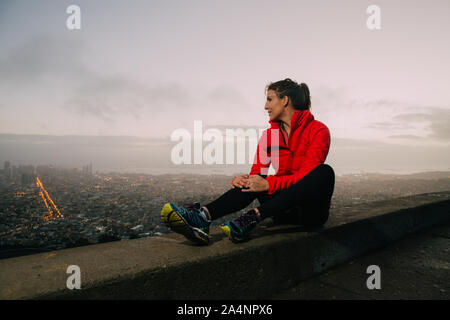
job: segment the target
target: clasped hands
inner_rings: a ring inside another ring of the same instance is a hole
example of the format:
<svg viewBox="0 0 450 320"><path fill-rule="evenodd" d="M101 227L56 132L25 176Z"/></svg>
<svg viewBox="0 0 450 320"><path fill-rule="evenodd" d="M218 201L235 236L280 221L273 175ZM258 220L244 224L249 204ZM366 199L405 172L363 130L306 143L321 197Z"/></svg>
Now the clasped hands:
<svg viewBox="0 0 450 320"><path fill-rule="evenodd" d="M253 175L243 174L245 175L241 175L237 176L232 180L231 185L232 188L241 188L243 193L244 192L259 192L268 191L269 189L269 185L268 181L259 175Z"/></svg>

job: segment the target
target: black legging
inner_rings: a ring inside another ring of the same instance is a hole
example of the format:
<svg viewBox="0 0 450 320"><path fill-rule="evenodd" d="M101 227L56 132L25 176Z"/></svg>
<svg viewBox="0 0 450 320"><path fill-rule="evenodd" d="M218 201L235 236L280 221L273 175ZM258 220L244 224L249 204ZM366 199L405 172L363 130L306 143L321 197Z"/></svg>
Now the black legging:
<svg viewBox="0 0 450 320"><path fill-rule="evenodd" d="M335 175L332 167L327 164L321 164L307 174L299 181L287 188L279 192L269 195L265 192L242 192L242 189L237 187L231 189L215 200L205 206L208 210L213 220L245 208L257 198L260 204L258 208L262 218L272 217L276 222L283 223L290 223L308 226L321 226L327 221L329 214L329 205L333 194L335 181Z"/></svg>

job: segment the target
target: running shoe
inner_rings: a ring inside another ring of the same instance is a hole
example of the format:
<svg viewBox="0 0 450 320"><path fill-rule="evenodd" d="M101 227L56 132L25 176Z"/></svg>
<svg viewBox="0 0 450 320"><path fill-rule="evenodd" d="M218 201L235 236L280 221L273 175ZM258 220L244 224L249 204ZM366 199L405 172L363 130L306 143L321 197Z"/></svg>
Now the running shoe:
<svg viewBox="0 0 450 320"><path fill-rule="evenodd" d="M199 244L209 244L210 240L209 229L211 222L208 218L208 214L205 209L200 206L200 203L196 202L196 203L181 208L172 203L165 203L161 212L161 221L174 232L182 234L188 239Z"/></svg>
<svg viewBox="0 0 450 320"><path fill-rule="evenodd" d="M250 239L250 234L252 230L261 220L260 218L254 210L251 210L246 213L235 219L235 220L223 223L220 227L228 237L232 241L236 243L242 242L246 241Z"/></svg>

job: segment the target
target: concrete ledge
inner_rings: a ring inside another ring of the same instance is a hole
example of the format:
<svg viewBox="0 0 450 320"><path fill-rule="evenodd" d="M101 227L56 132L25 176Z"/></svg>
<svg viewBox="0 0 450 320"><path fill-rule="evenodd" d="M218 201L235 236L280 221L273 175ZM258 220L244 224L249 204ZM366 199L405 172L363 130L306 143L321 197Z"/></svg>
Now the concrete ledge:
<svg viewBox="0 0 450 320"><path fill-rule="evenodd" d="M386 245L406 235L431 226L450 221L450 192L439 192L332 209L330 219L321 230L310 230L297 226L262 226L255 230L254 240L238 245L232 243L216 228L212 228L213 244L205 247L192 245L180 235L173 234L156 237L108 243L0 260L0 299L251 299L266 298L305 279L358 256ZM66 270L69 265L78 265L81 270L81 290L70 290L66 288L67 275Z"/></svg>

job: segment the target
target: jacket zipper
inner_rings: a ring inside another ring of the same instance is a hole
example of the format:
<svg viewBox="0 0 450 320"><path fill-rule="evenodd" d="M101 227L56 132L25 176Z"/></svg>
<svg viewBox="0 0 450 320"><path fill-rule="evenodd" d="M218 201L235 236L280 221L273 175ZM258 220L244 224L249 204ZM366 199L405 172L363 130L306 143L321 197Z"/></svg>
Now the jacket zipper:
<svg viewBox="0 0 450 320"><path fill-rule="evenodd" d="M280 123L282 132L281 131L283 138L283 140L285 144L288 148L290 152L290 159L288 165L289 169L288 169L290 172L291 168L292 160L294 155L293 151L289 149L289 146L285 139L283 131L284 131L284 127L282 123Z"/></svg>
<svg viewBox="0 0 450 320"><path fill-rule="evenodd" d="M284 133L284 128L282 123L280 124L281 126L281 132L283 139L284 142L287 147L289 148L288 143L287 144L283 131Z"/></svg>

